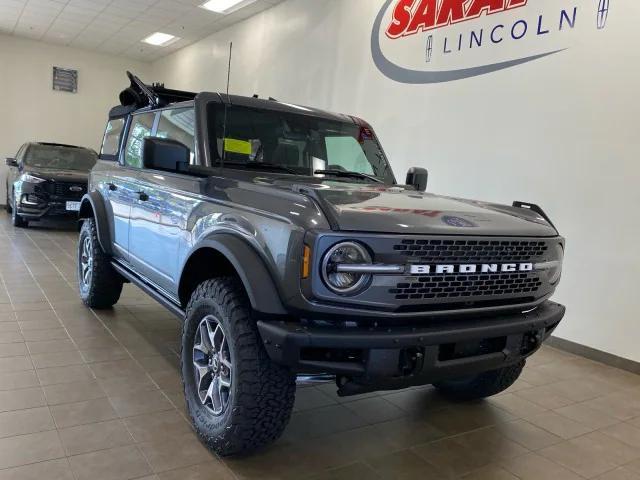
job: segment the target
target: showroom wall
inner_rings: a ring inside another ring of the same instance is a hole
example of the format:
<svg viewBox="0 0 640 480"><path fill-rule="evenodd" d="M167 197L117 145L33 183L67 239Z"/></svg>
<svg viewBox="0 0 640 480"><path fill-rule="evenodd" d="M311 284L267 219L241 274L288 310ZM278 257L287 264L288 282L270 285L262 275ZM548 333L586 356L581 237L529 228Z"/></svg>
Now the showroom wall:
<svg viewBox="0 0 640 480"><path fill-rule="evenodd" d="M75 144L97 149L100 145L109 109L118 102L117 97L120 91L129 84L124 73L128 69L147 74L150 64L73 48L51 45L7 35L0 35L0 86L2 110L0 117L0 176L3 180L0 186L0 204L4 204L6 196L5 181L7 169L3 158L14 156L25 141L48 141ZM76 94L52 90L52 68L54 66L77 69L79 73L78 90Z"/></svg>
<svg viewBox="0 0 640 480"><path fill-rule="evenodd" d="M412 164L430 169L430 192L509 203L516 199L541 204L568 240L564 276L556 299L568 305L568 314L557 336L639 362L640 296L636 292L640 271L637 243L640 233L637 208L640 204L640 138L638 134L640 69L636 46L629 41L636 36L640 2L628 0L536 0L509 0L509 10L425 33L406 35L413 27L400 9L390 35L386 34L397 0L388 5L382 0L290 0L154 63L152 78L174 88L221 91L225 89L228 41L235 42L231 91L238 94L257 94L362 116L376 127L399 180ZM382 21L379 31L372 33L378 13ZM484 40L478 44L481 28Z"/></svg>

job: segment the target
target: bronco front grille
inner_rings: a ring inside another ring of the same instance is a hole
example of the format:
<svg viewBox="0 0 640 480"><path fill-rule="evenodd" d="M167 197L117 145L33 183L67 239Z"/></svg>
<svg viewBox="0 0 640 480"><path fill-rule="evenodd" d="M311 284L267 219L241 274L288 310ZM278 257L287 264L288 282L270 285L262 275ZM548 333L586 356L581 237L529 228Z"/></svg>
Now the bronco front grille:
<svg viewBox="0 0 640 480"><path fill-rule="evenodd" d="M527 297L533 295L542 285L539 275L535 272L529 273L522 273L518 273L434 275L416 278L409 282L405 281L398 283L395 288L390 289L389 293L393 294L397 300L462 299L470 297L520 296Z"/></svg>
<svg viewBox="0 0 640 480"><path fill-rule="evenodd" d="M463 263L513 262L537 260L547 252L547 243L543 241L505 240L451 240L429 239L406 239L393 246L394 251L402 255L409 257L413 260L428 263L439 262L454 263L458 262Z"/></svg>

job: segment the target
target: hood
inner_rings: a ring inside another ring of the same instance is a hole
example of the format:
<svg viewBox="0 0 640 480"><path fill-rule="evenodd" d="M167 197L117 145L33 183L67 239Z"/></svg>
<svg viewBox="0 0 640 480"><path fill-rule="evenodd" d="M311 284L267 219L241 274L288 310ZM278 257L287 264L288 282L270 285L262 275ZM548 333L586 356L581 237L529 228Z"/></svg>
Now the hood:
<svg viewBox="0 0 640 480"><path fill-rule="evenodd" d="M35 176L48 180L70 182L87 182L89 173L87 172L76 170L71 170L51 169L31 167L25 167L23 173L28 173Z"/></svg>
<svg viewBox="0 0 640 480"><path fill-rule="evenodd" d="M524 236L556 236L559 232L537 213L526 209L417 192L409 187L395 186L364 186L349 184L324 183L323 185L304 186L304 190L311 191L333 223L341 230L350 231L419 234Z"/></svg>

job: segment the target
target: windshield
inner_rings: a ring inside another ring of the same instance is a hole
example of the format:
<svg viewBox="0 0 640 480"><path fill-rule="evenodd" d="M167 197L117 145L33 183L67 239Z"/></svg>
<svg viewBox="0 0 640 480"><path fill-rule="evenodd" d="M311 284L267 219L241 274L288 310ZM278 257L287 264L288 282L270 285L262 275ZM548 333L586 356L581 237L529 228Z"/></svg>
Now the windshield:
<svg viewBox="0 0 640 480"><path fill-rule="evenodd" d="M296 114L234 106L228 106L226 128L224 124L225 114L223 106L211 103L208 110L209 125L214 125L216 141L211 143L217 149L211 154L214 164L220 164L223 147L225 151L225 165L243 168L270 167L274 170L301 175L324 177L353 182L364 182L381 181L388 184L394 184L393 175L380 145L371 129L348 121L335 121L302 114ZM350 172L363 175L346 175Z"/></svg>
<svg viewBox="0 0 640 480"><path fill-rule="evenodd" d="M24 157L24 164L36 168L66 169L70 170L89 171L93 167L97 160L97 156L95 152L82 148L42 145L31 145L28 149Z"/></svg>

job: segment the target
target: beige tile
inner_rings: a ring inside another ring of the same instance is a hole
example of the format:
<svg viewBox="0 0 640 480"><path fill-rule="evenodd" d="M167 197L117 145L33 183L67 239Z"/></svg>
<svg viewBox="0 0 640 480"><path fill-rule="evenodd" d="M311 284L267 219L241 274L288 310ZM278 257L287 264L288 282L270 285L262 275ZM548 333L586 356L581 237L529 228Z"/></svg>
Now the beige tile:
<svg viewBox="0 0 640 480"><path fill-rule="evenodd" d="M229 469L219 461L215 460L162 473L158 475L158 480L232 480L236 478Z"/></svg>
<svg viewBox="0 0 640 480"><path fill-rule="evenodd" d="M56 367L83 364L84 360L78 351L68 351L66 352L32 354L31 358L35 367L40 368Z"/></svg>
<svg viewBox="0 0 640 480"><path fill-rule="evenodd" d="M517 443L509 439L500 432L497 427L489 427L454 437L454 441L465 448L469 451L473 451L493 461L505 458L511 458L528 453L529 450Z"/></svg>
<svg viewBox="0 0 640 480"><path fill-rule="evenodd" d="M190 433L173 437L160 439L154 441L146 442L140 444L141 449L145 456L156 473L205 462L211 460L213 456L200 442L195 435Z"/></svg>
<svg viewBox="0 0 640 480"><path fill-rule="evenodd" d="M110 396L118 396L138 393L142 393L157 390L158 387L154 384L150 378L145 375L142 375L137 377L116 377L105 379L98 379L98 382L101 388Z"/></svg>
<svg viewBox="0 0 640 480"><path fill-rule="evenodd" d="M531 450L537 450L562 442L562 438L534 425L527 421L523 420L516 420L516 421L500 423L495 426L496 430L509 439Z"/></svg>
<svg viewBox="0 0 640 480"><path fill-rule="evenodd" d="M173 437L192 432L191 426L183 416L174 410L154 413L131 417L124 419L127 428L137 442L147 442L168 437Z"/></svg>
<svg viewBox="0 0 640 480"><path fill-rule="evenodd" d="M124 359L129 357L129 355L125 349L118 345L112 345L105 348L96 348L81 350L80 352L87 363L110 361Z"/></svg>
<svg viewBox="0 0 640 480"><path fill-rule="evenodd" d="M338 403L335 399L325 393L321 390L315 387L309 387L307 388L298 388L296 392L296 398L294 406L294 411L301 411L310 410Z"/></svg>
<svg viewBox="0 0 640 480"><path fill-rule="evenodd" d="M97 379L107 379L117 377L139 377L144 375L144 371L138 363L131 359L120 360L92 363L89 366Z"/></svg>
<svg viewBox="0 0 640 480"><path fill-rule="evenodd" d="M94 379L93 375L86 365L71 365L73 366L57 367L37 369L37 374L42 385L49 385L90 381Z"/></svg>
<svg viewBox="0 0 640 480"><path fill-rule="evenodd" d="M55 424L47 407L39 407L37 408L13 411L0 413L0 437L6 437L46 431L55 429Z"/></svg>
<svg viewBox="0 0 640 480"><path fill-rule="evenodd" d="M640 428L637 428L627 423L620 423L599 430L606 435L614 438L626 444L639 450L639 458L640 456Z"/></svg>
<svg viewBox="0 0 640 480"><path fill-rule="evenodd" d="M30 387L39 386L39 381L35 371L33 370L5 373L0 373L0 391L4 391L17 389Z"/></svg>
<svg viewBox="0 0 640 480"><path fill-rule="evenodd" d="M552 480L581 480L582 477L544 457L533 453L502 461L501 462L502 467L515 475L521 480L541 480L545 479Z"/></svg>
<svg viewBox="0 0 640 480"><path fill-rule="evenodd" d="M529 422L551 433L564 439L570 439L587 433L593 430L593 429L559 414L554 412L548 412L534 416L528 419Z"/></svg>
<svg viewBox="0 0 640 480"><path fill-rule="evenodd" d="M482 453L467 449L467 447L457 443L452 437L423 445L413 447L411 450L420 456L435 467L439 473L447 478L455 478L472 472L493 462L496 459L488 458Z"/></svg>
<svg viewBox="0 0 640 480"><path fill-rule="evenodd" d="M311 480L351 480L357 478L371 480L377 480L381 478L372 468L360 462L358 462L347 466L331 469L319 474L308 477Z"/></svg>
<svg viewBox="0 0 640 480"><path fill-rule="evenodd" d="M48 330L60 328L63 326L57 319L52 319L50 320L40 320L20 321L18 322L20 329L24 332L31 330Z"/></svg>
<svg viewBox="0 0 640 480"><path fill-rule="evenodd" d="M136 393L125 395L108 397L114 409L120 417L129 417L149 413L171 410L174 408L172 404L164 394L158 390L142 393L144 394Z"/></svg>
<svg viewBox="0 0 640 480"><path fill-rule="evenodd" d="M605 412L591 408L584 403L578 403L555 410L555 412L565 417L575 421L592 429L598 429L616 424L621 421L617 419Z"/></svg>
<svg viewBox="0 0 640 480"><path fill-rule="evenodd" d="M401 451L368 459L364 462L371 467L383 478L389 478L407 480L421 480L426 478L436 480L442 478L435 468L421 457L409 450L403 450Z"/></svg>
<svg viewBox="0 0 640 480"><path fill-rule="evenodd" d="M46 405L44 394L40 387L34 387L15 390L0 391L0 412L27 409Z"/></svg>
<svg viewBox="0 0 640 480"><path fill-rule="evenodd" d="M62 428L98 422L117 418L117 414L109 402L107 398L99 398L80 402L56 405L50 407L54 419L58 428Z"/></svg>
<svg viewBox="0 0 640 480"><path fill-rule="evenodd" d="M53 460L2 470L0 470L0 480L74 480L72 472L66 458Z"/></svg>
<svg viewBox="0 0 640 480"><path fill-rule="evenodd" d="M516 394L506 394L488 399L489 403L498 407L517 417L527 419L531 417L547 411L547 409L521 397L516 396Z"/></svg>
<svg viewBox="0 0 640 480"><path fill-rule="evenodd" d="M599 432L594 432L542 450L539 452L546 457L587 478L595 477L632 461L640 457L640 451Z"/></svg>
<svg viewBox="0 0 640 480"><path fill-rule="evenodd" d="M586 405L592 408L606 413L620 420L626 421L634 418L640 416L640 395L632 391L622 391L614 393L585 402Z"/></svg>
<svg viewBox="0 0 640 480"><path fill-rule="evenodd" d="M0 357L6 357L25 356L29 353L26 347L26 343L19 343L11 343L3 344L0 348Z"/></svg>
<svg viewBox="0 0 640 480"><path fill-rule="evenodd" d="M615 469L600 476L598 476L596 480L640 480L640 474L639 474L628 468L624 467L620 467Z"/></svg>
<svg viewBox="0 0 640 480"><path fill-rule="evenodd" d="M556 390L551 386L547 385L545 386L534 387L530 389L519 390L515 395L524 399L532 402L546 409L554 409L563 407L575 403L574 401L556 392Z"/></svg>
<svg viewBox="0 0 640 480"><path fill-rule="evenodd" d="M17 436L0 439L0 469L12 467L64 457L64 451L60 442L56 431L43 432Z"/></svg>
<svg viewBox="0 0 640 480"><path fill-rule="evenodd" d="M20 356L8 357L0 358L0 373L8 373L34 369L32 363L29 357L25 355L26 356Z"/></svg>
<svg viewBox="0 0 640 480"><path fill-rule="evenodd" d="M126 480L144 476L153 473L145 459L139 450L135 447L126 446L112 449L89 453L70 457L69 462L77 480Z"/></svg>
<svg viewBox="0 0 640 480"><path fill-rule="evenodd" d="M372 397L344 404L345 407L365 422L369 424L379 423L396 419L408 414L382 397Z"/></svg>
<svg viewBox="0 0 640 480"><path fill-rule="evenodd" d="M506 470L498 466L492 465L481 468L461 477L460 476L461 480L519 480L519 478L514 475L510 473Z"/></svg>
<svg viewBox="0 0 640 480"><path fill-rule="evenodd" d="M63 328L54 328L52 329L23 330L22 335L25 341L30 342L46 341L53 340L68 339L69 337L66 330Z"/></svg>
<svg viewBox="0 0 640 480"><path fill-rule="evenodd" d="M488 402L472 402L468 403L462 403L430 413L426 421L438 430L443 432L448 435L453 435L508 421L515 420L517 417L503 409L499 408Z"/></svg>
<svg viewBox="0 0 640 480"><path fill-rule="evenodd" d="M561 381L552 384L548 387L559 395L563 396L576 402L581 402L593 399L610 393L610 387L604 382L594 378L586 377L588 378L583 378Z"/></svg>
<svg viewBox="0 0 640 480"><path fill-rule="evenodd" d="M0 345L4 345L6 344L20 342L24 342L25 339L21 333L17 331L7 331L3 332L0 332Z"/></svg>
<svg viewBox="0 0 640 480"><path fill-rule="evenodd" d="M55 353L71 351L75 351L76 347L70 339L58 339L56 340L48 340L33 342L27 342L26 345L29 351L32 355L48 353Z"/></svg>
<svg viewBox="0 0 640 480"><path fill-rule="evenodd" d="M333 406L324 407L305 412L299 412L292 415L291 420L287 428L287 436L292 439L301 440L308 438L322 436L341 431L351 430L366 425L366 422L354 414L342 405L331 405Z"/></svg>
<svg viewBox="0 0 640 480"><path fill-rule="evenodd" d="M59 430L61 440L67 455L75 455L132 444L134 440L121 420L113 420L109 421L77 426Z"/></svg>
<svg viewBox="0 0 640 480"><path fill-rule="evenodd" d="M87 381L49 385L43 387L48 405L54 405L66 403L72 403L101 398L107 396L95 379Z"/></svg>

